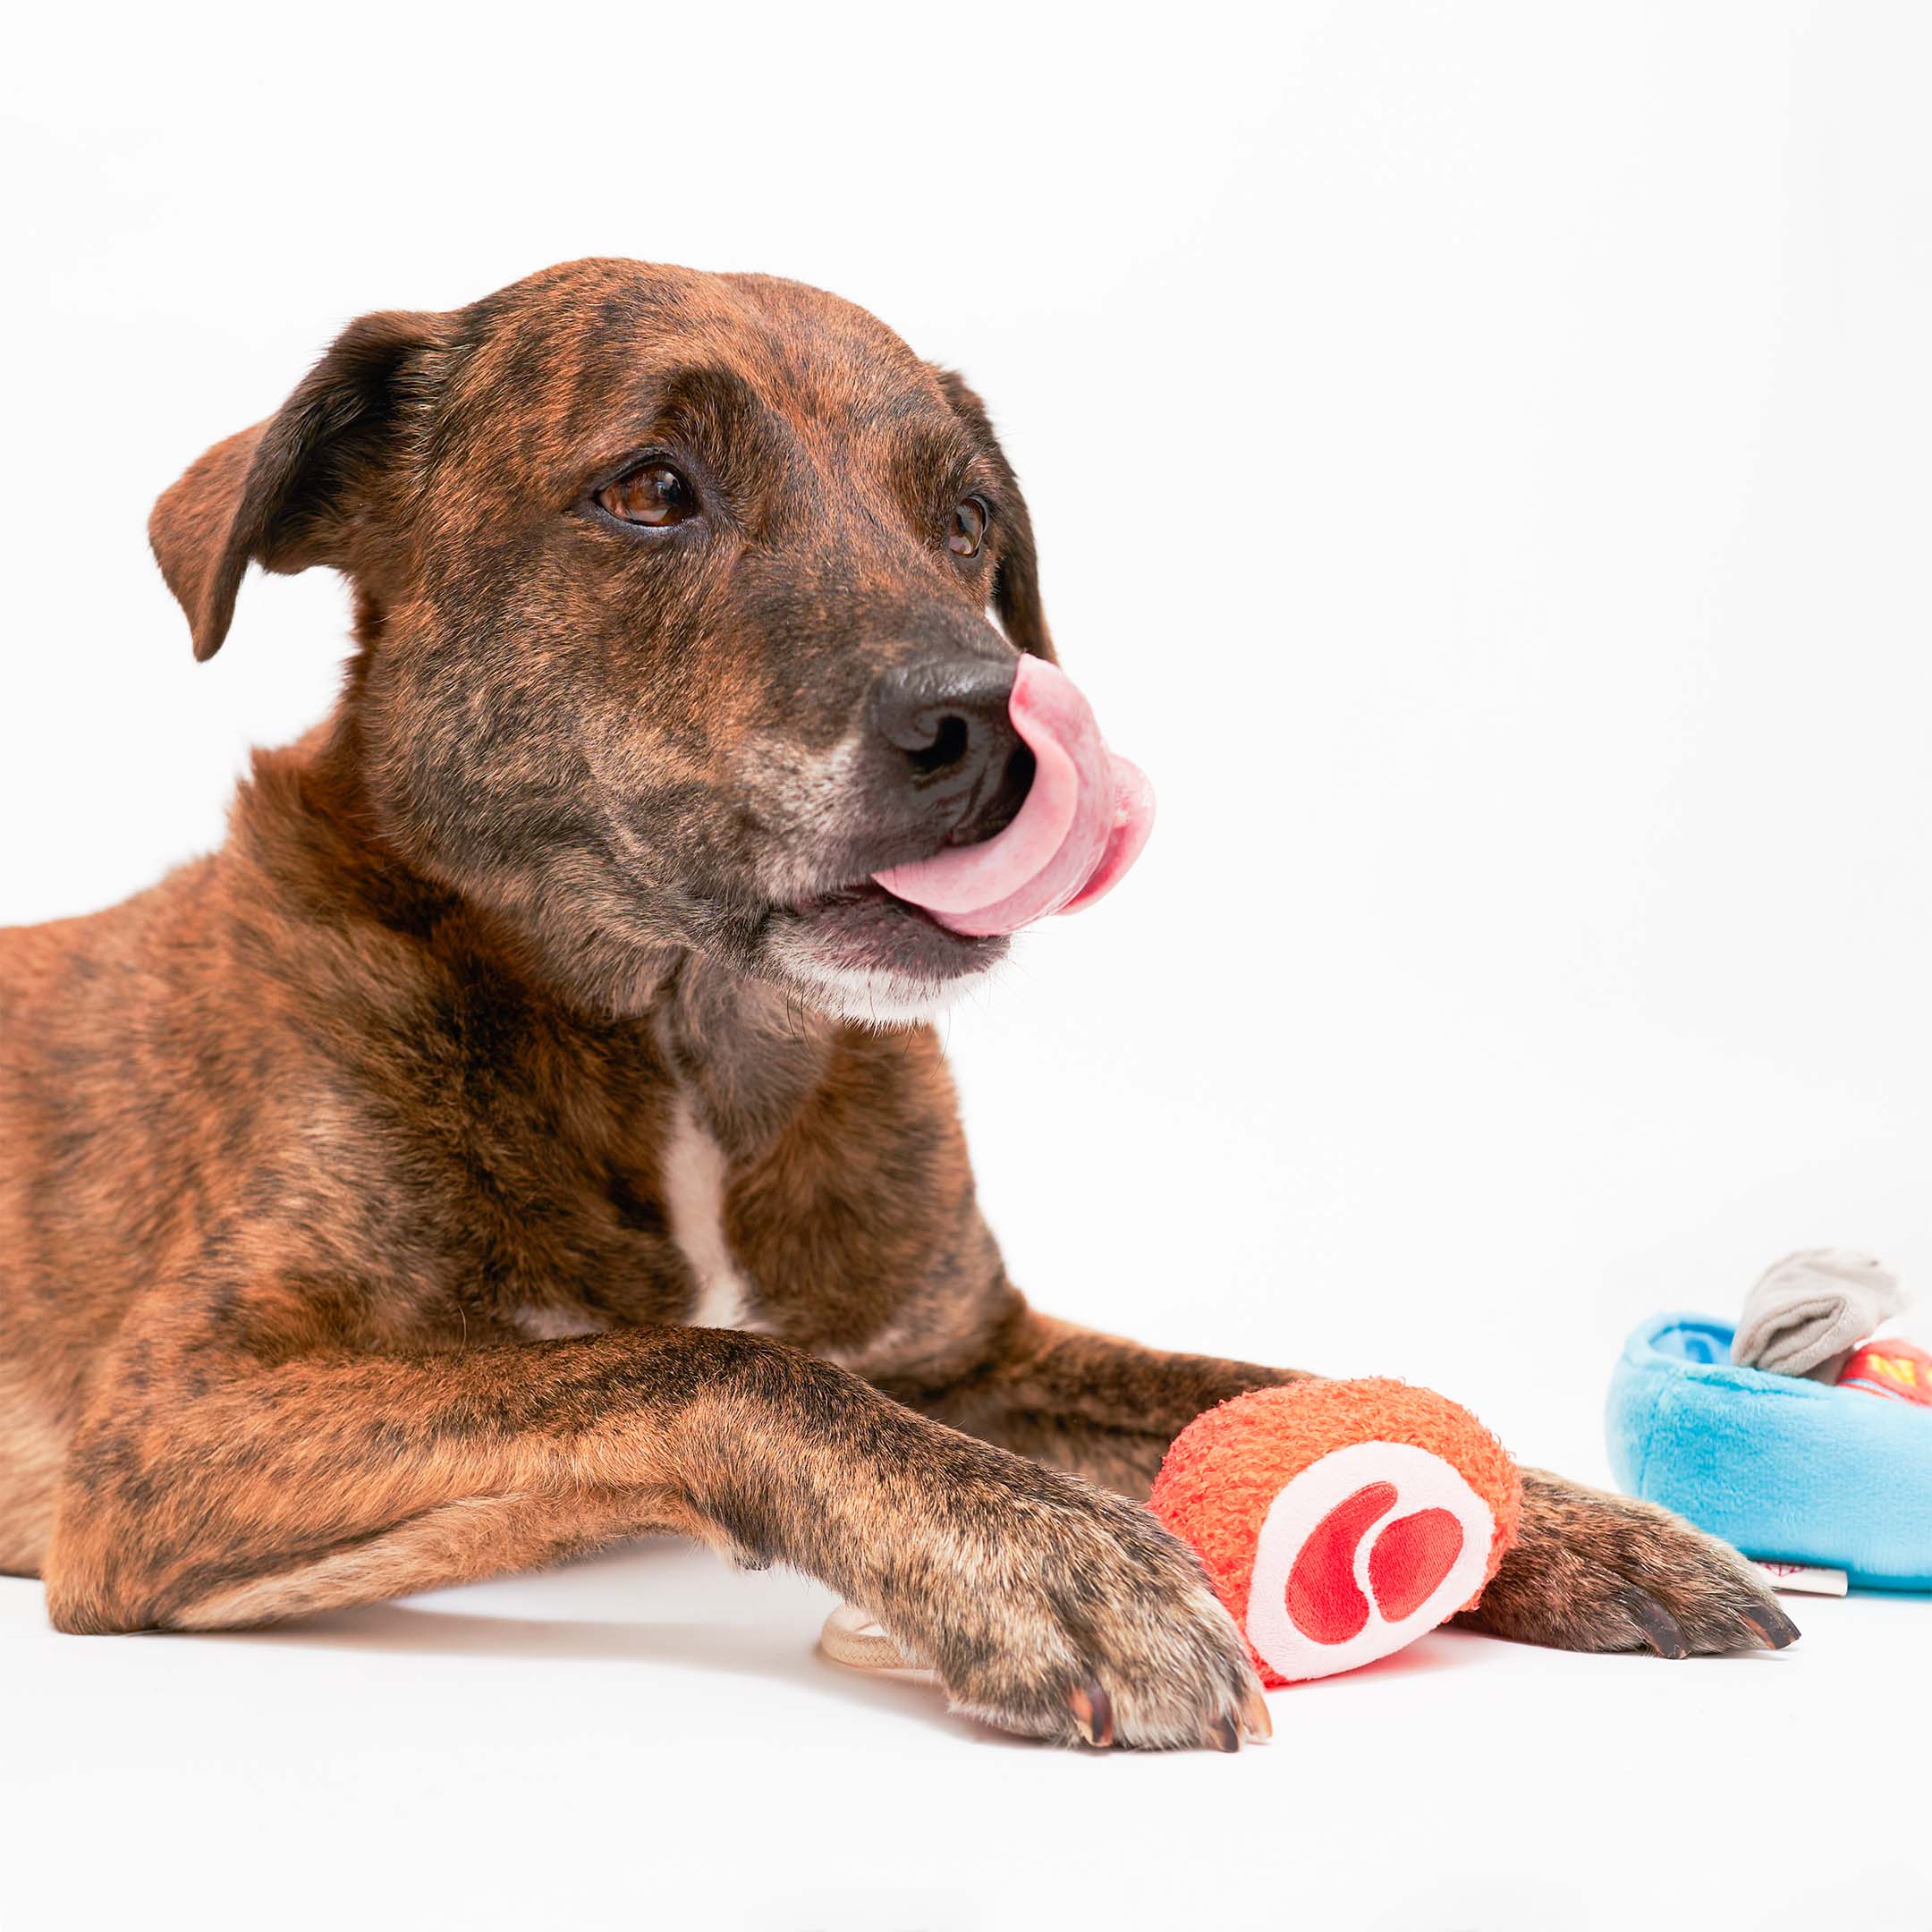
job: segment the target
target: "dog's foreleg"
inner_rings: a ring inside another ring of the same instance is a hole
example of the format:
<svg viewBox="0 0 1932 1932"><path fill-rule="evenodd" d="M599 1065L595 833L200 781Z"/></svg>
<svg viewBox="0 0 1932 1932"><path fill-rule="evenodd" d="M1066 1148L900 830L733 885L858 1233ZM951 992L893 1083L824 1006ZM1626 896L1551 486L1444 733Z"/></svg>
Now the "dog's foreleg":
<svg viewBox="0 0 1932 1932"><path fill-rule="evenodd" d="M913 1413L846 1370L756 1335L710 1329L645 1329L411 1360L332 1357L216 1372L207 1352L159 1374L151 1354L101 1385L72 1451L45 1574L51 1617L66 1631L196 1630L257 1623L462 1581L655 1528L691 1533L749 1564L786 1562L869 1608L908 1654L933 1664L957 1703L1013 1730L1069 1740L1096 1733L1103 1712L1123 1741L1174 1745L1234 1739L1255 1686L1241 1640L1186 1552L1143 1513L1105 1493Z"/></svg>
<svg viewBox="0 0 1932 1932"><path fill-rule="evenodd" d="M929 1414L1031 1457L1072 1471L1138 1499L1146 1496L1170 1442L1195 1416L1235 1394L1301 1378L1301 1372L1217 1358L1162 1352L1020 1307L992 1335L984 1359L970 1373L941 1388L902 1386L888 1377L883 1385Z"/></svg>
<svg viewBox="0 0 1932 1932"><path fill-rule="evenodd" d="M890 1454L890 1437L915 1419L832 1368L760 1338L714 1330L666 1328L417 1358L299 1359L268 1368L230 1355L216 1373L202 1358L194 1384L147 1364L98 1391L72 1453L44 1576L53 1620L73 1631L214 1627L258 1623L529 1565L573 1549L653 1529L691 1532L751 1563L780 1558L836 1572L844 1566L833 1538L814 1547L805 1494L828 1464Z"/></svg>

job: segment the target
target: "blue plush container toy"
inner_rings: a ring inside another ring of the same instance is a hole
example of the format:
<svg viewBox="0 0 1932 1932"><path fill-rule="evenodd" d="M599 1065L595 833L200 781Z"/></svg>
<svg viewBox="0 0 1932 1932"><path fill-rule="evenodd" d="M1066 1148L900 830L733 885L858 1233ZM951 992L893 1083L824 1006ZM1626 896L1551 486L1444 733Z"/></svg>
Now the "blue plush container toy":
<svg viewBox="0 0 1932 1932"><path fill-rule="evenodd" d="M1932 1590L1932 1409L1878 1398L1856 1389L1733 1365L1731 1325L1693 1314L1652 1317L1631 1335L1612 1379L1606 1417L1610 1459L1626 1492L1668 1507L1755 1558L1843 1569L1853 1586L1890 1590Z"/></svg>

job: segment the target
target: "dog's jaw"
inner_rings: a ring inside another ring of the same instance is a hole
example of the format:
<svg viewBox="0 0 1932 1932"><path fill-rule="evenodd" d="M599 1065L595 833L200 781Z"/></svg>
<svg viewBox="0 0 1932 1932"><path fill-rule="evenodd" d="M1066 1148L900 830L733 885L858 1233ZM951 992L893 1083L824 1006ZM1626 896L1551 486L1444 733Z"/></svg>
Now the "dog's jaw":
<svg viewBox="0 0 1932 1932"><path fill-rule="evenodd" d="M990 984L1004 954L1004 949L980 969L941 979L886 966L858 967L834 963L817 956L804 930L795 930L775 937L770 949L775 963L814 1008L831 1018L884 1030L909 1028L928 1023L963 996Z"/></svg>
<svg viewBox="0 0 1932 1932"><path fill-rule="evenodd" d="M935 1018L964 994L987 985L1008 949L1008 936L961 934L886 890L870 877L881 865L928 856L938 834L897 822L894 799L876 797L868 788L861 738L855 728L825 751L807 751L771 733L747 740L733 773L733 792L760 834L752 886L767 909L757 928L749 969L757 977L779 985L825 1018L886 1029L913 1028Z"/></svg>

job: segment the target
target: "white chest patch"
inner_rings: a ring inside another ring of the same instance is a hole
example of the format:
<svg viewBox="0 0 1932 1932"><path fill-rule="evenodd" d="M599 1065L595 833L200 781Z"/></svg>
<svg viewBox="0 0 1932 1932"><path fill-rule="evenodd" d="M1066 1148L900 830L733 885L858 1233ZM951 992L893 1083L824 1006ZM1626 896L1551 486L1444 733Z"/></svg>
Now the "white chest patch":
<svg viewBox="0 0 1932 1932"><path fill-rule="evenodd" d="M726 1240L722 1216L727 1166L724 1152L699 1122L682 1094L676 1099L671 1140L663 1162L662 1182L666 1217L672 1233L698 1282L698 1297L686 1319L691 1325L752 1329L765 1326L748 1313L749 1291Z"/></svg>

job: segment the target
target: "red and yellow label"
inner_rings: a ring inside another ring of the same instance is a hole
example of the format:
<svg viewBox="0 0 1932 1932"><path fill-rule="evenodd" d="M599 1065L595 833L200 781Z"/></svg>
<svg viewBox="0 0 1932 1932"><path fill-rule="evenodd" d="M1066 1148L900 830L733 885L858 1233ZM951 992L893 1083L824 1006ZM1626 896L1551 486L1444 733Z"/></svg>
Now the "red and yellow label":
<svg viewBox="0 0 1932 1932"><path fill-rule="evenodd" d="M1932 1407L1932 1353L1906 1342L1889 1340L1864 1343L1851 1357L1838 1378L1841 1385L1921 1406Z"/></svg>

